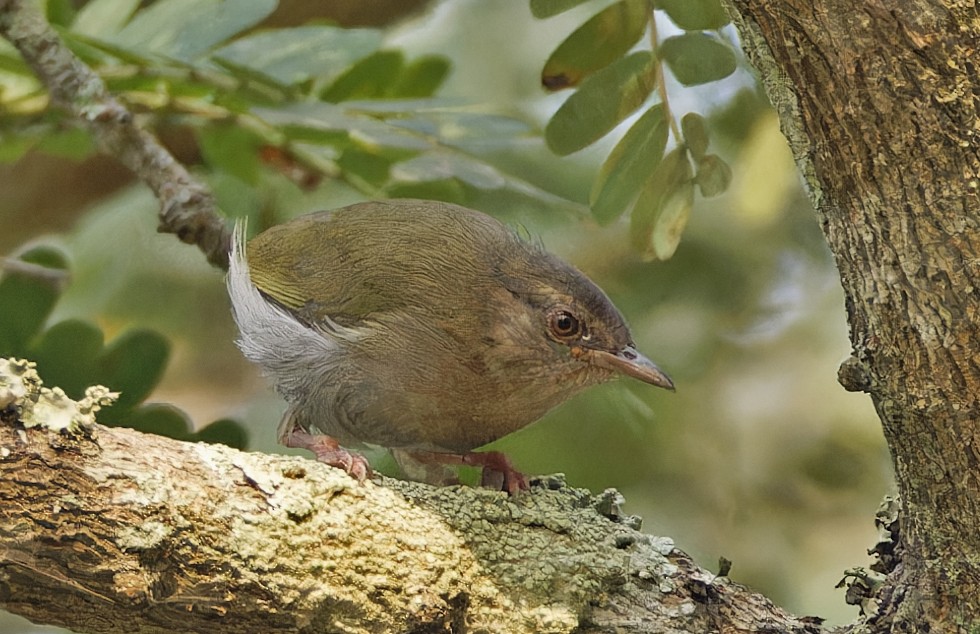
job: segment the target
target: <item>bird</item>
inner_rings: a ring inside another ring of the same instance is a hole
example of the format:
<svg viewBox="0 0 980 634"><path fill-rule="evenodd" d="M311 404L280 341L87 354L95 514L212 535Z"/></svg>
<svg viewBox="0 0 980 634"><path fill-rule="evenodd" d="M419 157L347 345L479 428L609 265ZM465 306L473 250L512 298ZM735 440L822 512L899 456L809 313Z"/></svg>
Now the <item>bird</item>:
<svg viewBox="0 0 980 634"><path fill-rule="evenodd" d="M282 446L310 449L319 461L342 469L361 482L373 473L365 457L348 447L367 444L391 449L399 462L426 465L471 465L483 468L483 479L514 495L528 488L528 480L502 452L474 450L537 421L548 411L587 388L623 375L673 391L674 383L664 371L638 351L624 317L604 292L579 270L489 215L450 203L423 200L395 199L359 203L333 210L310 213L269 228L246 243L244 223L236 224L226 284L240 335L236 342L245 357L259 366L288 405L276 435Z"/></svg>

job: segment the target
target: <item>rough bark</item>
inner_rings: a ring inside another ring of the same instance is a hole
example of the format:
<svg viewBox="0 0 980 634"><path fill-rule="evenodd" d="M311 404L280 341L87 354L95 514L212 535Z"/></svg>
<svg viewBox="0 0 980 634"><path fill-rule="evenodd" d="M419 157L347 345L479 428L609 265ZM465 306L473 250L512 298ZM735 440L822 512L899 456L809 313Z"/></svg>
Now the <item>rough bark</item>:
<svg viewBox="0 0 980 634"><path fill-rule="evenodd" d="M853 353L840 374L845 388L870 392L893 458L902 504L900 531L904 554L877 595L878 609L867 621L874 632L975 631L980 625L980 519L978 423L980 419L980 195L980 112L980 15L974 0L907 0L903 2L834 0L728 0L749 58L755 64L778 111L838 266L845 292Z"/></svg>
<svg viewBox="0 0 980 634"><path fill-rule="evenodd" d="M223 446L186 443L125 429L100 427L92 422L93 412L112 398L103 387L76 404L57 392L43 390L28 364L0 361L0 606L39 622L64 625L81 632L341 632L345 633L438 632L564 633L569 632L817 632L819 620L791 617L760 595L701 569L667 540L635 531L636 519L622 516L614 490L599 496L565 486L559 477L545 478L520 496L463 487L439 488L381 478L361 485L339 470L302 458L240 452Z"/></svg>

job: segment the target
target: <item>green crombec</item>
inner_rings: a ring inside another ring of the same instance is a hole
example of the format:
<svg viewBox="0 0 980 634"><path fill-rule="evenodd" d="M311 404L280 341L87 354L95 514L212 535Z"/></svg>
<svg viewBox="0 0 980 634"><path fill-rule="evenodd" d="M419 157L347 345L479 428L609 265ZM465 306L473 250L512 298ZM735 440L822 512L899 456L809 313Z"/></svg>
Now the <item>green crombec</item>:
<svg viewBox="0 0 980 634"><path fill-rule="evenodd" d="M342 445L366 443L392 448L402 464L470 464L484 467L485 483L494 480L513 494L528 484L501 453L472 451L526 426L583 389L623 374L666 389L674 389L669 377L636 350L626 322L607 296L578 270L484 214L454 205L431 201L393 200L367 203L307 215L265 231L244 246L241 226L237 228L227 283L244 355L263 368L289 406L278 431L281 444L313 450L319 460L344 469L362 481L371 471L365 459Z"/></svg>

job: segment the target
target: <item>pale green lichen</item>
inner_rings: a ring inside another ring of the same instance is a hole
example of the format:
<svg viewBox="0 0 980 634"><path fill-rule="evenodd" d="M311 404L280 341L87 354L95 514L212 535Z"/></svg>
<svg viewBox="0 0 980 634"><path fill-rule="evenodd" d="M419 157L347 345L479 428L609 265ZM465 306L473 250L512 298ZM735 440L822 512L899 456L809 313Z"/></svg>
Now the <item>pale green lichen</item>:
<svg viewBox="0 0 980 634"><path fill-rule="evenodd" d="M557 477L526 493L513 497L483 489L452 487L437 489L406 482L386 481L386 485L396 489L422 507L430 509L463 537L466 546L489 576L497 581L496 587L519 603L527 620L523 626L532 631L564 632L573 631L599 598L613 591L625 590L638 584L652 585L665 595L676 591L675 577L680 571L666 559L673 549L672 542L637 533L630 525L636 520L620 513L621 496L612 489L596 497L587 491L568 487Z"/></svg>
<svg viewBox="0 0 980 634"><path fill-rule="evenodd" d="M248 570L263 587L276 588L297 614L305 614L314 630L323 625L331 631L374 632L435 614L449 614L454 606L464 605L466 626L472 631L523 634L566 634L578 627L583 606L601 591L601 585L565 577L557 584L578 587L576 604L566 604L567 592L550 597L539 578L546 573L529 574L530 568L543 562L552 575L568 577L569 570L591 565L590 561L573 561L571 544L559 553L563 561L547 561L545 535L567 535L577 530L573 523L560 520L558 516L533 509L544 501L536 495L522 496L524 503L515 505L505 494L467 489L454 490L483 501L475 516L462 511L467 502L456 505L481 536L497 540L504 553L496 564L488 563L491 547L479 545L413 494L433 489L420 485L397 483L413 490L411 496L388 487L393 481L358 483L342 472L298 458L261 456L214 447L201 448L209 468L215 471L214 481L227 482L229 469L258 493L254 496L229 496L211 512L210 524L221 528L215 537L245 563L239 570ZM542 541L525 566L520 564L527 544L521 533L540 533ZM207 548L212 538L201 537L200 548ZM500 530L513 523L512 517L521 518L512 530ZM494 575L510 571L504 581Z"/></svg>
<svg viewBox="0 0 980 634"><path fill-rule="evenodd" d="M85 397L77 402L67 396L61 388L41 388L36 401L30 406L23 409L20 418L26 428L41 427L69 434L77 434L86 432L92 428L96 421L96 413L103 407L109 405L118 398L118 393L110 391L101 385L87 388Z"/></svg>
<svg viewBox="0 0 980 634"><path fill-rule="evenodd" d="M26 428L41 427L69 434L77 434L90 430L95 423L95 415L103 407L111 405L120 395L103 386L88 387L83 398L76 401L67 396L60 387L45 388L36 370L36 364L25 359L0 359L0 409L17 408L18 417Z"/></svg>
<svg viewBox="0 0 980 634"><path fill-rule="evenodd" d="M8 359L0 359L0 409L5 409L32 399L38 392L42 383L36 371L36 364L22 359L6 358Z"/></svg>

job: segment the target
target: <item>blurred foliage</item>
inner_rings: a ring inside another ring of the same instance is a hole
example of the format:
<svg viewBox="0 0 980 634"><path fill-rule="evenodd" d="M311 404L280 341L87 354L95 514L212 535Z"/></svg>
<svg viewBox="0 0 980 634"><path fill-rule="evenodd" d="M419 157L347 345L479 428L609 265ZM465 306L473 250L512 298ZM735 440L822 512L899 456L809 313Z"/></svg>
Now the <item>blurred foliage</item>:
<svg viewBox="0 0 980 634"><path fill-rule="evenodd" d="M16 357L34 360L47 385L60 387L71 398L81 400L88 386L102 384L121 394L113 406L100 412L99 422L108 425L118 425L182 440L220 442L238 448L246 447L248 435L240 424L230 419L215 421L193 434L188 416L178 408L168 405L143 403L160 381L170 355L170 342L162 335L149 329L129 329L105 345L103 332L95 325L82 319L66 319L45 327L69 278L68 259L64 253L53 247L39 246L28 249L18 256L14 264L7 262L8 271L0 278L0 358ZM14 265L34 265L18 268Z"/></svg>
<svg viewBox="0 0 980 634"><path fill-rule="evenodd" d="M320 19L282 29L264 28L271 2L76 0L49 3L50 12L75 50L97 69L120 99L214 190L222 208L259 229L297 214L380 196L410 196L462 202L521 227L590 275L630 318L637 345L676 379L674 395L624 381L594 389L525 430L495 443L529 473L564 471L573 485L624 490L632 512L645 516L645 530L672 536L709 569L721 554L733 560L732 578L756 587L790 609L843 622L854 612L833 587L844 569L858 565L875 539L873 513L889 483L889 460L869 399L839 389L835 367L849 352L839 283L772 110L751 75L742 69L709 84L685 86L681 80L714 77L731 66L734 36L715 0L656 0L653 12L646 3L605 0L444 0L423 16L385 29L342 29ZM47 107L46 96L14 51L0 41L0 172L0 249L29 253L44 230L58 233L41 240L73 263L70 286L46 291L32 281L10 312L0 305L0 338L57 358L40 366L48 385L82 383L81 363L107 357L119 341L150 359L135 389L157 404L135 404L147 430L166 428L175 404L195 421L199 438L226 437L222 420L243 420L253 449L276 450L274 429L284 405L234 347L235 332L220 276L192 249L156 231L157 202L141 185L126 186L126 177L110 157L98 157L89 135ZM680 54L702 46L732 50L703 70ZM549 127L564 126L563 148L582 148L557 158L542 138ZM571 78L571 95L541 90L542 71ZM160 332L167 340L167 361L160 365L161 349L148 331ZM128 360L97 371L122 378ZM562 111L579 102L585 123ZM613 107L591 111L593 98Z"/></svg>
<svg viewBox="0 0 980 634"><path fill-rule="evenodd" d="M276 8L275 0L164 0L146 4L131 0L90 0L75 11L66 3L48 3L49 18L64 27L61 32L72 49L104 78L111 92L152 127L176 123L196 133L203 161L213 172L224 171L255 186L260 164L284 174L306 189L317 186L324 177L344 179L367 195L380 198L410 191L414 196L463 202L467 188L506 189L552 205L563 200L474 156L485 143L507 143L532 134L530 125L505 113L476 110L469 103L433 97L451 70L445 57L429 55L407 60L401 51L383 49L383 32L373 28L345 28L324 24L256 30L256 26ZM78 128L71 126L72 140L58 143L67 123L57 111L48 110L43 89L11 46L0 46L0 66L5 88L0 95L0 159L13 162L32 149L53 153L59 145L72 148L76 159L95 151L92 143L80 142ZM438 160L439 170L420 169L419 160Z"/></svg>

